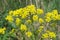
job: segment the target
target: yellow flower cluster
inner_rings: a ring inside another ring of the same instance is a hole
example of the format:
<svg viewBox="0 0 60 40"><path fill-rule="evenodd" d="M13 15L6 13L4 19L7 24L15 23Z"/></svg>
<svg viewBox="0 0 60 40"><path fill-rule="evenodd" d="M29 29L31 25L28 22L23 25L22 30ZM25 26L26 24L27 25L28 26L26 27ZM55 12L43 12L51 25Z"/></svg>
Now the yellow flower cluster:
<svg viewBox="0 0 60 40"><path fill-rule="evenodd" d="M44 23L44 20L41 18L39 18L39 22L40 24Z"/></svg>
<svg viewBox="0 0 60 40"><path fill-rule="evenodd" d="M59 16L60 18L60 13L59 15L57 10L53 10L52 12L48 12L45 17L46 17L45 21L46 19L46 22L50 22L52 20L60 20Z"/></svg>
<svg viewBox="0 0 60 40"><path fill-rule="evenodd" d="M31 37L32 36L32 32L28 31L27 33L26 31L26 35L27 37Z"/></svg>
<svg viewBox="0 0 60 40"><path fill-rule="evenodd" d="M46 33L42 34L42 38L56 38L56 34L55 33L50 31L46 31Z"/></svg>
<svg viewBox="0 0 60 40"><path fill-rule="evenodd" d="M38 16L37 15L33 15L33 21L38 21Z"/></svg>
<svg viewBox="0 0 60 40"><path fill-rule="evenodd" d="M28 19L31 19L32 18L33 19L33 21L38 21L39 20L39 23L43 23L45 21L42 18L39 18L39 16L38 15L43 14L45 12L42 9L36 9L36 7L34 5L29 5L23 8L21 8L13 11L10 11L9 14L6 17L5 19L8 20L9 22L13 22L15 18L16 19L16 23L18 25L21 20L20 19L27 19L28 18ZM60 20L60 14L59 15L57 10L53 10L53 11L49 12L46 13L46 15L44 16L45 17L45 20L46 22L49 22L53 20ZM33 16L32 15L33 15ZM32 16L32 17L31 16Z"/></svg>
<svg viewBox="0 0 60 40"><path fill-rule="evenodd" d="M27 26L23 24L21 24L20 29L22 31L27 31Z"/></svg>
<svg viewBox="0 0 60 40"><path fill-rule="evenodd" d="M5 26L4 28L0 28L0 34L4 34L6 29Z"/></svg>
<svg viewBox="0 0 60 40"><path fill-rule="evenodd" d="M10 22L13 22L13 17L11 15L7 15L7 16L8 17L4 18Z"/></svg>
<svg viewBox="0 0 60 40"><path fill-rule="evenodd" d="M33 22L29 19L25 21L27 22L25 23L31 24Z"/></svg>
<svg viewBox="0 0 60 40"><path fill-rule="evenodd" d="M18 25L21 23L21 20L18 18L17 17L15 22L17 26Z"/></svg>
<svg viewBox="0 0 60 40"><path fill-rule="evenodd" d="M36 14L36 9L35 5L29 5L28 4L27 9L31 14Z"/></svg>
<svg viewBox="0 0 60 40"><path fill-rule="evenodd" d="M44 13L42 9L37 9L37 14L43 14Z"/></svg>
<svg viewBox="0 0 60 40"><path fill-rule="evenodd" d="M44 12L42 9L36 9L36 7L34 5L29 5L23 8L17 9L13 11L9 11L9 14L6 16L6 18L5 18L8 22L12 22L15 23L17 26L20 26L20 27L18 27L18 29L24 32L25 31L26 32L26 35L27 37L31 37L32 36L32 32L28 31L30 27L31 26L34 26L30 28L34 28L35 24L37 24L38 27L40 25L40 27L38 28L38 30L37 30L40 33L43 30L45 24L46 25L45 23L47 22L51 22L52 20L55 21L55 20L60 20L60 14L59 15L57 10L53 10L54 11L48 12L44 16L42 15ZM54 32L48 31L46 33L42 34L42 38L55 38L56 37L56 34ZM4 30L3 31L0 31L0 33L3 33L4 34ZM11 32L13 32L14 30L13 28ZM31 25L29 25L30 23ZM52 26L53 24L51 24ZM42 24L43 26L41 26ZM33 29L33 30L35 30ZM28 25L27 25L28 24ZM50 25L50 24L49 24ZM28 26L28 27L27 26ZM1 29L2 30L2 29ZM27 32L28 31L28 32Z"/></svg>
<svg viewBox="0 0 60 40"><path fill-rule="evenodd" d="M43 10L41 9L37 9L36 11L36 7L33 5L29 5L23 8L18 9L13 11L9 11L9 13L6 17L5 19L9 21L9 22L13 22L14 20L14 18L19 17L20 19L24 19L30 17L32 15L33 15L35 16L33 16L33 20L35 21L39 19L38 18L37 14L42 14L43 14ZM35 15L34 14L35 14L37 15ZM35 18L36 18L36 19L35 20Z"/></svg>

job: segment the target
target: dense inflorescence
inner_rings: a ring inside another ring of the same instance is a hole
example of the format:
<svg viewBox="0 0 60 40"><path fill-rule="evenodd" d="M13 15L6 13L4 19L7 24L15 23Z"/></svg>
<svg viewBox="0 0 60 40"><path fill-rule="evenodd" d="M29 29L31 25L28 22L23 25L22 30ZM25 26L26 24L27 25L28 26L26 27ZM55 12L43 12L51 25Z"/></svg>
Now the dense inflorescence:
<svg viewBox="0 0 60 40"><path fill-rule="evenodd" d="M35 35L33 36L38 35L41 33L43 34L39 36L41 36L41 38L56 38L56 33L52 31L46 31L51 29L46 29L44 28L50 27L52 26L48 23L51 23L52 24L51 22L53 21L53 23L53 25L55 21L59 21L60 19L60 14L58 14L58 10L53 10L49 12L45 13L43 9L39 9L38 7L38 9L33 5L29 5L23 8L18 9L10 11L9 12L7 16L4 18L10 23L14 23L17 28L13 30L15 30L19 29L18 32L19 30L22 34L22 32L26 34L23 34L28 37L33 37L31 36ZM47 26L47 24L48 24L48 25ZM49 25L50 25L50 26L49 27Z"/></svg>

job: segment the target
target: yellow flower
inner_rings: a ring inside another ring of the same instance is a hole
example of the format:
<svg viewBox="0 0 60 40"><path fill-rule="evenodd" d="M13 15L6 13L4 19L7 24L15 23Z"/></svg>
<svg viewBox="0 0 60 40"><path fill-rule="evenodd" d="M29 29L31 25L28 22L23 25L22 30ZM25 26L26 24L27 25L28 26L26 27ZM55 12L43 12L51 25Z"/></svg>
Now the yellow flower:
<svg viewBox="0 0 60 40"><path fill-rule="evenodd" d="M20 8L19 11L19 16L22 16L23 12L23 8Z"/></svg>
<svg viewBox="0 0 60 40"><path fill-rule="evenodd" d="M58 16L58 20L60 20L60 13Z"/></svg>
<svg viewBox="0 0 60 40"><path fill-rule="evenodd" d="M38 16L37 15L33 15L33 21L38 21Z"/></svg>
<svg viewBox="0 0 60 40"><path fill-rule="evenodd" d="M23 19L27 17L27 16L23 14L21 17Z"/></svg>
<svg viewBox="0 0 60 40"><path fill-rule="evenodd" d="M17 10L13 11L13 16L18 16L20 14L20 10Z"/></svg>
<svg viewBox="0 0 60 40"><path fill-rule="evenodd" d="M35 5L28 5L27 8L29 11L30 12L32 13L30 14L35 14L36 10Z"/></svg>
<svg viewBox="0 0 60 40"><path fill-rule="evenodd" d="M50 22L51 20L50 16L49 18L48 16L45 20L46 22Z"/></svg>
<svg viewBox="0 0 60 40"><path fill-rule="evenodd" d="M23 14L27 16L29 15L29 12L25 10Z"/></svg>
<svg viewBox="0 0 60 40"><path fill-rule="evenodd" d="M4 28L0 28L0 34L4 34L6 29L5 26Z"/></svg>
<svg viewBox="0 0 60 40"><path fill-rule="evenodd" d="M46 17L51 17L52 15L51 11L50 13L49 11L46 15Z"/></svg>
<svg viewBox="0 0 60 40"><path fill-rule="evenodd" d="M13 13L13 16L18 16L18 14L15 10Z"/></svg>
<svg viewBox="0 0 60 40"><path fill-rule="evenodd" d="M54 10L52 11L54 15L58 15L58 10Z"/></svg>
<svg viewBox="0 0 60 40"><path fill-rule="evenodd" d="M56 38L56 34L53 32L49 32L49 36L52 38Z"/></svg>
<svg viewBox="0 0 60 40"><path fill-rule="evenodd" d="M29 14L29 12L28 11L24 11L22 15L21 14L22 19L26 18Z"/></svg>
<svg viewBox="0 0 60 40"><path fill-rule="evenodd" d="M43 10L41 9L37 9L37 14L43 14Z"/></svg>
<svg viewBox="0 0 60 40"><path fill-rule="evenodd" d="M21 24L20 29L22 31L27 31L27 26L23 24Z"/></svg>
<svg viewBox="0 0 60 40"><path fill-rule="evenodd" d="M10 22L13 22L13 17L9 15L6 16L8 17L4 18Z"/></svg>
<svg viewBox="0 0 60 40"><path fill-rule="evenodd" d="M26 24L27 23L31 24L33 22L30 20L26 20Z"/></svg>
<svg viewBox="0 0 60 40"><path fill-rule="evenodd" d="M58 20L58 16L59 18L58 14L56 17L55 15L56 20Z"/></svg>
<svg viewBox="0 0 60 40"><path fill-rule="evenodd" d="M27 37L31 37L32 36L32 32L26 32Z"/></svg>
<svg viewBox="0 0 60 40"><path fill-rule="evenodd" d="M48 38L49 37L48 33L44 33L43 35L42 33L42 38Z"/></svg>
<svg viewBox="0 0 60 40"><path fill-rule="evenodd" d="M42 37L43 38L56 38L56 34L55 33L50 31L45 31L47 32L43 34Z"/></svg>
<svg viewBox="0 0 60 40"><path fill-rule="evenodd" d="M16 21L16 25L19 25L21 22L22 21L18 18L17 17L15 23Z"/></svg>
<svg viewBox="0 0 60 40"><path fill-rule="evenodd" d="M39 23L44 23L44 20L41 18L39 18Z"/></svg>
<svg viewBox="0 0 60 40"><path fill-rule="evenodd" d="M59 18L58 11L56 10L51 11L53 12L48 12L46 15L46 21L48 22L50 22L52 20L59 20ZM50 21L48 21L48 20L49 20Z"/></svg>
<svg viewBox="0 0 60 40"><path fill-rule="evenodd" d="M5 26L3 29L4 30L6 30Z"/></svg>
<svg viewBox="0 0 60 40"><path fill-rule="evenodd" d="M13 16L11 15L13 15L13 11L9 11L9 15Z"/></svg>

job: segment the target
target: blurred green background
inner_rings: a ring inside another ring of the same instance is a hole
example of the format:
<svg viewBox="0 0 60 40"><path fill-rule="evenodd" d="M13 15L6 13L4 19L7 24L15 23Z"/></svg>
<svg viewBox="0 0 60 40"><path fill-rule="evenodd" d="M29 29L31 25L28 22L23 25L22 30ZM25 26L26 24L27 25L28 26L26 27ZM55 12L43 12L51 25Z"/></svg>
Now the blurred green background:
<svg viewBox="0 0 60 40"><path fill-rule="evenodd" d="M26 5L33 4L39 7L40 8L42 8L48 11L52 10L53 9L58 9L60 12L60 0L0 0L0 13L3 13L5 11L17 9L21 7L25 7Z"/></svg>

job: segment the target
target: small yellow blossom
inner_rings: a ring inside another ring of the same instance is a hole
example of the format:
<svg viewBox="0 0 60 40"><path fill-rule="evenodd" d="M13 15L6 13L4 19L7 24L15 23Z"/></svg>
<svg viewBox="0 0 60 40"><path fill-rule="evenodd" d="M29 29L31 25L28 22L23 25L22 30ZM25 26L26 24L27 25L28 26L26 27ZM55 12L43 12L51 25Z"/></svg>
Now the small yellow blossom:
<svg viewBox="0 0 60 40"><path fill-rule="evenodd" d="M32 13L30 14L35 14L36 10L35 5L28 5L27 8L29 11L30 12Z"/></svg>
<svg viewBox="0 0 60 40"><path fill-rule="evenodd" d="M38 21L38 16L37 15L33 15L33 21Z"/></svg>
<svg viewBox="0 0 60 40"><path fill-rule="evenodd" d="M53 32L49 32L49 36L52 38L56 38L56 34Z"/></svg>
<svg viewBox="0 0 60 40"><path fill-rule="evenodd" d="M23 12L23 8L20 8L19 11L19 16L22 16Z"/></svg>
<svg viewBox="0 0 60 40"><path fill-rule="evenodd" d="M9 11L9 15L13 16L11 15L13 15L13 11Z"/></svg>
<svg viewBox="0 0 60 40"><path fill-rule="evenodd" d="M50 22L51 20L50 16L49 18L48 16L45 20L46 22Z"/></svg>
<svg viewBox="0 0 60 40"><path fill-rule="evenodd" d="M39 18L39 23L44 23L44 20L41 18Z"/></svg>
<svg viewBox="0 0 60 40"><path fill-rule="evenodd" d="M53 19L51 20L58 20L58 17L60 16L52 14L51 18Z"/></svg>
<svg viewBox="0 0 60 40"><path fill-rule="evenodd" d="M27 23L31 24L33 22L30 20L26 20L26 24Z"/></svg>
<svg viewBox="0 0 60 40"><path fill-rule="evenodd" d="M13 17L9 15L6 16L8 17L4 18L10 22L13 22Z"/></svg>
<svg viewBox="0 0 60 40"><path fill-rule="evenodd" d="M0 34L4 34L6 29L5 26L4 28L0 28Z"/></svg>
<svg viewBox="0 0 60 40"><path fill-rule="evenodd" d="M60 20L60 13L58 16L58 20Z"/></svg>
<svg viewBox="0 0 60 40"><path fill-rule="evenodd" d="M54 10L52 11L54 15L58 15L58 10Z"/></svg>
<svg viewBox="0 0 60 40"><path fill-rule="evenodd" d="M48 38L49 37L48 33L44 33L43 35L42 33L42 38Z"/></svg>
<svg viewBox="0 0 60 40"><path fill-rule="evenodd" d="M59 16L57 15L56 14L55 19L58 20Z"/></svg>
<svg viewBox="0 0 60 40"><path fill-rule="evenodd" d="M49 11L46 15L46 17L51 17L52 15L51 11L50 13Z"/></svg>
<svg viewBox="0 0 60 40"><path fill-rule="evenodd" d="M18 16L18 15L17 11L14 11L13 14L13 16Z"/></svg>
<svg viewBox="0 0 60 40"><path fill-rule="evenodd" d="M46 33L42 34L42 38L56 38L56 34L55 33L50 31L46 31Z"/></svg>
<svg viewBox="0 0 60 40"><path fill-rule="evenodd" d="M16 25L19 25L21 22L22 21L18 18L17 17L15 23L16 21Z"/></svg>
<svg viewBox="0 0 60 40"><path fill-rule="evenodd" d="M21 17L23 19L27 17L27 16L23 14Z"/></svg>
<svg viewBox="0 0 60 40"><path fill-rule="evenodd" d="M21 24L20 29L22 31L27 31L27 26L23 24Z"/></svg>
<svg viewBox="0 0 60 40"><path fill-rule="evenodd" d="M29 14L29 12L28 11L24 11L22 15L21 14L22 19L26 18Z"/></svg>
<svg viewBox="0 0 60 40"><path fill-rule="evenodd" d="M43 14L43 10L41 9L37 9L37 14Z"/></svg>
<svg viewBox="0 0 60 40"><path fill-rule="evenodd" d="M32 32L28 31L30 32L26 32L27 37L31 37L32 36Z"/></svg>

